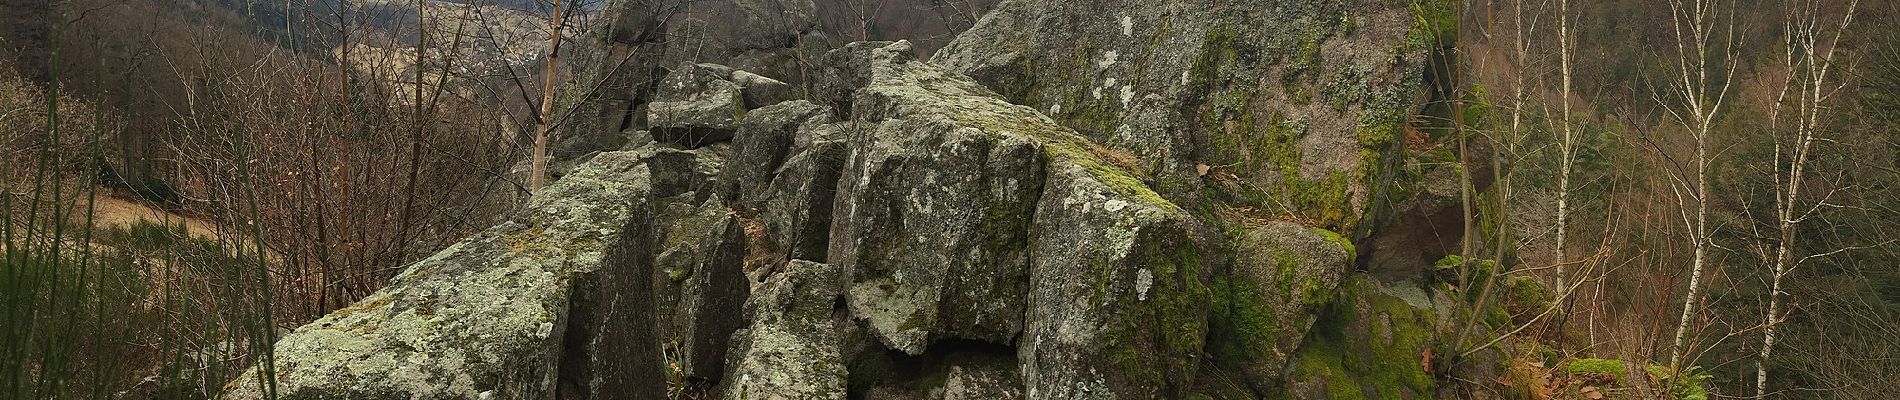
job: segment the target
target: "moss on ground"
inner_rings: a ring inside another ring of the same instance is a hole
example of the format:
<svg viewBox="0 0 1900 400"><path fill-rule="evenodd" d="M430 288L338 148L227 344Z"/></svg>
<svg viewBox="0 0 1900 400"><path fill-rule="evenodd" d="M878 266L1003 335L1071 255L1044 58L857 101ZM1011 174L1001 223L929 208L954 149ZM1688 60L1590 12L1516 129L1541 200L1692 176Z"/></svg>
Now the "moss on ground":
<svg viewBox="0 0 1900 400"><path fill-rule="evenodd" d="M1574 360L1566 365L1565 370L1572 374L1594 375L1615 378L1619 378L1625 374L1625 364L1622 360L1600 359L1593 359L1588 358Z"/></svg>

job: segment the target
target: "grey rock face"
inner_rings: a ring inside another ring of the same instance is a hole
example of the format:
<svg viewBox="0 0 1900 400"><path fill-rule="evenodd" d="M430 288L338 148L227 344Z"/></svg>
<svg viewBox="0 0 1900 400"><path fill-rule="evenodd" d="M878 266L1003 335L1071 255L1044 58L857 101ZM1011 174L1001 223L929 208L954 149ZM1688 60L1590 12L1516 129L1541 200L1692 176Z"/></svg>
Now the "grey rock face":
<svg viewBox="0 0 1900 400"><path fill-rule="evenodd" d="M1333 292L1344 274L1352 270L1352 251L1349 244L1336 234L1289 222L1275 221L1253 229L1240 239L1231 276L1217 282L1217 296L1223 298L1215 312L1213 348L1221 355L1221 361L1235 367L1255 391L1269 391L1281 378L1290 355L1298 349L1320 312L1333 299Z"/></svg>
<svg viewBox="0 0 1900 400"><path fill-rule="evenodd" d="M839 185L828 259L853 275L848 297L854 311L888 347L919 355L933 339L955 337L1009 344L1021 329L1022 302L1028 263L1026 250L1031 211L1041 187L1044 159L1039 132L1061 130L1031 112L997 100L982 88L925 63L910 59L908 42L897 42L878 49L851 47L833 53L864 60L845 61L868 74L866 86L856 94L854 116L865 121L884 121L875 131L858 130L850 139L852 151Z"/></svg>
<svg viewBox="0 0 1900 400"><path fill-rule="evenodd" d="M1036 141L1004 132L991 133L941 120L892 120L886 120L876 131L854 137L835 210L829 259L854 277L848 295L853 310L889 347L919 355L934 337L957 337L1009 344L1021 328L1022 299L1028 264L1025 249L1030 212L1040 187L1041 153Z"/></svg>
<svg viewBox="0 0 1900 400"><path fill-rule="evenodd" d="M1001 101L993 92L959 75L911 58L907 43L898 42L879 47L852 45L829 56L865 58L839 62L867 72L867 85L854 96L852 115L867 121L885 120L883 127L923 126L922 132L942 132L949 125L988 135L994 141L1029 140L1040 146L1043 182L1033 209L1033 224L1026 229L1029 267L1023 329L1017 342L1027 398L1078 398L1098 395L1143 398L1186 394L1161 392L1168 387L1185 388L1194 373L1193 355L1199 352L1206 332L1205 305L1209 295L1202 281L1199 253L1185 233L1190 216L1148 188L1114 158L1115 152L1095 145L1031 109ZM878 248L864 243L844 243L847 215L884 216L895 214L880 210L847 210L879 202L862 200L847 187L875 188L876 174L846 174L838 202L832 260ZM858 291L885 290L859 275L853 278L853 312L861 316L873 301L857 302ZM899 349L916 336L903 330L930 324L898 325L899 330L878 332L881 339ZM899 171L893 168L877 168L877 155L855 154L849 171ZM912 281L893 280L892 292L929 293L926 289L900 287ZM853 146L861 152L886 151L880 147ZM898 135L881 128L871 136ZM987 302L1010 302L1005 298L990 298ZM965 165L990 165L983 162L960 162ZM898 139L875 138L872 143Z"/></svg>
<svg viewBox="0 0 1900 400"><path fill-rule="evenodd" d="M657 198L669 198L685 193L695 192L708 185L710 177L702 171L713 167L713 164L701 169L701 153L709 155L716 152L705 150L683 150L660 147L649 147L640 150L651 154L647 161L653 171L652 176L653 196Z"/></svg>
<svg viewBox="0 0 1900 400"><path fill-rule="evenodd" d="M1128 178L1081 165L1052 163L1047 185L1036 210L1036 225L1031 237L1033 261L1026 331L1018 349L1028 398L1171 398L1185 395L1164 390L1183 387L1192 379L1208 324L1202 311L1209 295L1201 280L1198 250L1188 241L1183 225L1189 216L1141 186L1124 186Z"/></svg>
<svg viewBox="0 0 1900 400"><path fill-rule="evenodd" d="M744 105L747 109L755 109L794 99L796 95L792 86L778 80L746 71L734 71L731 80L742 88L743 93Z"/></svg>
<svg viewBox="0 0 1900 400"><path fill-rule="evenodd" d="M792 101L772 105L752 111L741 125L734 139L735 152L731 168L724 169L720 178L721 197L735 203L748 203L765 197L765 189L771 182L774 172L781 164L790 151L798 131L809 124L820 124L829 122L829 115L824 108L805 101ZM750 204L734 204L748 209Z"/></svg>
<svg viewBox="0 0 1900 400"><path fill-rule="evenodd" d="M1108 148L1141 156L1141 172L1168 183L1157 188L1171 199L1184 201L1204 189L1279 196L1277 204L1292 204L1298 215L1344 233L1355 231L1397 147L1392 139L1419 97L1426 50L1430 45L1407 3L1366 0L1219 1L1201 0L1164 3L1134 0L1080 2L1061 0L1017 0L1006 2L934 56L933 62L970 76L1015 102L1038 109ZM1217 166L1215 172L1239 177L1246 185L1201 187L1195 181L1197 164Z"/></svg>
<svg viewBox="0 0 1900 400"><path fill-rule="evenodd" d="M750 326L734 336L723 398L752 400L767 399L844 399L846 395L846 371L836 327L832 315L835 300L843 289L842 273L837 267L795 259L760 286L744 308Z"/></svg>
<svg viewBox="0 0 1900 400"><path fill-rule="evenodd" d="M605 248L622 234L623 224L637 212L635 199L647 196L649 171L636 152L610 152L602 154L535 196L518 216L409 266L385 288L350 306L297 329L275 344L278 396L293 398L542 398L552 395L577 279L600 272ZM227 385L229 399L262 399L253 372Z"/></svg>
<svg viewBox="0 0 1900 400"><path fill-rule="evenodd" d="M662 332L663 344L678 355L679 368L684 376L713 380L719 379L728 345L727 338L743 325L741 310L750 288L742 267L746 251L743 229L730 211L715 198L695 208L685 199L678 199L668 204L657 238L655 268L650 276L660 302L652 311Z"/></svg>
<svg viewBox="0 0 1900 400"><path fill-rule="evenodd" d="M934 400L1018 400L1023 398L1021 378L1012 360L1003 360L984 358L965 357L948 359L945 363L947 371L942 387L934 391L928 398Z"/></svg>
<svg viewBox="0 0 1900 400"><path fill-rule="evenodd" d="M624 310L656 309L653 282L645 277L653 275L655 246L651 201L636 197L633 216L622 227L620 237L609 249L598 271L583 276L576 282L560 367L558 393L563 398L586 399L641 399L664 395L668 388L663 365L658 361L665 360L653 313L629 313Z"/></svg>
<svg viewBox="0 0 1900 400"><path fill-rule="evenodd" d="M828 260L829 234L832 224L832 212L839 180L848 151L843 138L852 130L867 124L839 123L805 128L796 134L790 155L776 172L769 185L759 213L776 248L783 252L788 258L824 262Z"/></svg>
<svg viewBox="0 0 1900 400"><path fill-rule="evenodd" d="M576 55L574 75L593 86L590 90L561 93L562 104L573 104L574 116L552 140L551 160L561 161L598 151L612 150L624 146L638 147L640 143L627 144L630 136L625 134L643 125L644 113L629 115L630 111L651 99L653 86L662 76L652 72L662 65L654 55L655 43L662 40L667 27L657 0L609 0L598 15L599 27L575 43L581 45L577 52L563 49L563 56ZM642 139L630 137L635 143Z"/></svg>
<svg viewBox="0 0 1900 400"><path fill-rule="evenodd" d="M745 111L741 87L729 80L730 68L709 64L682 64L669 73L661 82L654 99L647 107L650 130L656 140L690 148L694 148L731 139Z"/></svg>

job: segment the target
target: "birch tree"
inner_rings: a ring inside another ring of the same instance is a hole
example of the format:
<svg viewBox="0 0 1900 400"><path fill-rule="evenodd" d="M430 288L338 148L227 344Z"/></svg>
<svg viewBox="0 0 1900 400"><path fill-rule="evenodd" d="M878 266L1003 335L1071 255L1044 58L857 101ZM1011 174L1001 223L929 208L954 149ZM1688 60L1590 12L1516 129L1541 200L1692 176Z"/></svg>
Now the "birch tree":
<svg viewBox="0 0 1900 400"><path fill-rule="evenodd" d="M558 60L562 38L561 33L564 27L563 0L553 0L549 30L550 39L546 58L547 63L544 75L543 95L536 118L537 126L534 138L534 146L530 162L530 191L538 191L545 183L547 172L547 152L549 132L552 128L552 118L558 72Z"/></svg>
<svg viewBox="0 0 1900 400"><path fill-rule="evenodd" d="M1560 116L1559 165L1555 220L1554 253L1554 272L1558 298L1567 298L1567 226L1569 207L1570 181L1576 146L1575 137L1571 124L1571 47L1568 26L1569 15L1568 8L1568 0L1557 0L1558 51L1560 64L1559 71L1561 82L1560 92L1561 112Z"/></svg>
<svg viewBox="0 0 1900 400"><path fill-rule="evenodd" d="M1678 163L1670 172L1671 186L1678 203L1679 216L1685 227L1692 252L1689 280L1670 350L1670 367L1680 370L1691 321L1701 300L1703 275L1707 267L1713 237L1709 221L1711 135L1717 116L1723 109L1732 85L1739 54L1735 46L1734 19L1721 19L1723 3L1718 0L1669 0L1672 31L1676 49L1675 70L1667 91L1657 99L1672 120L1690 135L1693 154L1686 169Z"/></svg>
<svg viewBox="0 0 1900 400"><path fill-rule="evenodd" d="M1797 259L1795 254L1801 225L1828 205L1837 189L1833 189L1810 201L1803 197L1802 189L1808 185L1810 161L1815 157L1816 144L1831 143L1826 124L1827 105L1845 85L1831 80L1842 33L1852 24L1859 0L1851 0L1831 35L1825 34L1820 2L1812 0L1789 0L1784 40L1785 81L1770 112L1770 131L1775 135L1774 152L1775 201L1774 214L1775 238L1772 251L1764 249L1759 252L1771 267L1769 302L1762 324L1762 343L1756 363L1755 394L1758 399L1767 396L1769 383L1768 365L1772 360L1780 324L1785 321L1783 285L1787 278L1801 263L1810 259L1839 253L1845 249L1809 255ZM1790 132L1780 132L1784 111L1792 111Z"/></svg>

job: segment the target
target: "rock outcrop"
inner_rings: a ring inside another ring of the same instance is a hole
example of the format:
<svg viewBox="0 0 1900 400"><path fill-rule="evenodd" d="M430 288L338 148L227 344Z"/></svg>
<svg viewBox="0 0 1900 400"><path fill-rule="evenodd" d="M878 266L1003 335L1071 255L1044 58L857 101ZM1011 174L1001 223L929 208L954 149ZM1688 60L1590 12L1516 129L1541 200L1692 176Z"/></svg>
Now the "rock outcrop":
<svg viewBox="0 0 1900 400"><path fill-rule="evenodd" d="M1394 137L1421 99L1420 87L1433 32L1417 10L1432 10L1430 1L1420 8L1384 1L1186 1L1161 4L1135 0L1083 2L1055 0L1008 0L934 56L933 61L976 79L1013 102L1034 107L1105 147L1139 156L1139 171L1167 198L1188 203L1212 198L1232 207L1285 210L1322 227L1355 236L1388 176L1397 148Z"/></svg>
<svg viewBox="0 0 1900 400"><path fill-rule="evenodd" d="M1157 6L1110 0L1107 14L1089 11L1103 4L1013 0L938 55L940 65L917 58L908 42L858 42L814 57L798 101L774 78L714 64L679 63L643 110L653 142L595 156L538 194L516 218L407 268L388 288L288 335L277 346L280 393L327 398L642 398L656 390L732 399L928 399L1433 398L1444 388L1430 378L1453 316L1467 315L1445 285L1397 274L1356 272L1357 246L1389 211L1369 198L1402 150L1386 138L1413 108L1425 44L1405 5L1365 2L1343 4L1194 2ZM227 388L235 398L259 398L253 374Z"/></svg>

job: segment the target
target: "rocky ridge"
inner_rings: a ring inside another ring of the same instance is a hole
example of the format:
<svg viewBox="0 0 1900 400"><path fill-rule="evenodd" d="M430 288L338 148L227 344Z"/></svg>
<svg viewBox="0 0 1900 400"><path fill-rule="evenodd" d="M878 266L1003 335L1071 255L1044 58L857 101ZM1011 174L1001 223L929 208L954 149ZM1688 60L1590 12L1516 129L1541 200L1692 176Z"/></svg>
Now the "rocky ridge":
<svg viewBox="0 0 1900 400"><path fill-rule="evenodd" d="M290 334L276 345L275 394L284 398L661 398L680 389L731 399L1427 398L1465 395L1434 379L1453 318L1463 313L1448 284L1425 282L1422 264L1416 280L1364 273L1357 241L1372 237L1381 215L1421 212L1370 199L1384 184L1403 148L1364 135L1392 134L1415 107L1424 56L1413 7L1372 1L1295 10L1297 4L1143 7L1128 2L1098 16L1057 1L1007 1L930 62L916 58L908 42L859 42L830 51L803 71L808 89L786 96L763 75L717 65L684 63L672 68L643 109L647 125L619 150L589 154L513 218L408 268L384 290ZM1084 76L1181 77L1105 85L1033 62L1075 55L1089 61ZM1293 30L1231 31L1251 18L1294 18ZM231 398L264 398L257 373L227 385ZM1254 125L1260 115L1309 120L1296 136L1274 137L1281 123ZM1292 158L1250 159L1250 144L1299 148ZM1316 52L1303 59L1285 55L1284 35L1297 35ZM1285 210L1274 219L1250 214L1273 203ZM1319 104L1293 96L1299 89L1320 91ZM1302 200L1322 192L1344 197L1318 202ZM1307 186L1330 178L1346 186ZM1092 46L1050 46L1061 39Z"/></svg>

